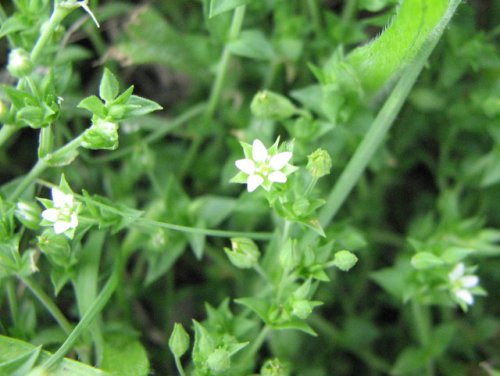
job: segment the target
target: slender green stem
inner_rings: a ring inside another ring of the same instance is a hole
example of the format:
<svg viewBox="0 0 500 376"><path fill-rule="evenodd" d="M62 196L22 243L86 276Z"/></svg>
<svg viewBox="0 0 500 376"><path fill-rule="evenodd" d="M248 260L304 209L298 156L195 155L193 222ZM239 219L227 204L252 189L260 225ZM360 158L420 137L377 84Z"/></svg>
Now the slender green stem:
<svg viewBox="0 0 500 376"><path fill-rule="evenodd" d="M271 328L266 325L266 326L262 327L262 328L259 334L247 349L243 358L241 362L243 365L247 363L253 359L266 340L267 336L271 329Z"/></svg>
<svg viewBox="0 0 500 376"><path fill-rule="evenodd" d="M176 356L175 359L175 364L180 376L186 376L186 374L183 367L179 357Z"/></svg>
<svg viewBox="0 0 500 376"><path fill-rule="evenodd" d="M330 223L340 208L362 174L375 153L385 138L402 106L407 98L419 75L440 38L446 26L460 3L460 0L453 0L451 3L447 12L433 32L413 63L407 67L390 95L379 112L372 125L360 144L328 197L325 205L319 215L319 219L320 223L323 227ZM317 236L310 231L303 241L306 245Z"/></svg>
<svg viewBox="0 0 500 376"><path fill-rule="evenodd" d="M49 312L67 335L73 330L73 327L50 297L41 289L37 283L33 281L28 277L18 275L18 277L31 291L40 302Z"/></svg>
<svg viewBox="0 0 500 376"><path fill-rule="evenodd" d="M30 171L16 188L10 197L10 201L14 201L21 196L24 192L45 170L48 166L44 159L39 159L35 165L34 165Z"/></svg>
<svg viewBox="0 0 500 376"><path fill-rule="evenodd" d="M51 152L53 142L52 127L51 125L50 125L40 129L39 143L38 150L38 156L43 159L46 156Z"/></svg>
<svg viewBox="0 0 500 376"><path fill-rule="evenodd" d="M240 32L244 18L246 5L238 6L234 11L232 21L228 37L228 41L224 48L219 62L215 80L210 96L206 113L206 117L209 118L213 117L219 101L230 61L231 53L229 47L229 43L237 38Z"/></svg>
<svg viewBox="0 0 500 376"><path fill-rule="evenodd" d="M81 320L69 335L65 341L60 347L42 366L44 369L49 369L62 359L70 350L83 332L87 330L97 316L103 309L108 302L117 287L119 281L119 277L123 264L120 256L119 259L115 261L115 266L112 274L104 287L92 305L84 315Z"/></svg>
<svg viewBox="0 0 500 376"><path fill-rule="evenodd" d="M246 237L258 240L270 240L272 237L272 233L252 232L246 232L223 230L208 229L202 228L191 227L167 223L148 219L144 218L140 218L133 224L150 229L153 227L158 227L181 232L199 234L216 237L228 238L235 237Z"/></svg>
<svg viewBox="0 0 500 376"><path fill-rule="evenodd" d="M82 140L81 136L79 136L53 153L48 155L43 158L38 160L37 162L16 188L9 198L14 201L23 194L26 189L50 166L50 160L57 160L61 157L70 152L77 149L81 144Z"/></svg>
<svg viewBox="0 0 500 376"><path fill-rule="evenodd" d="M306 189L304 195L306 196L310 194L317 183L319 179L318 177L313 176Z"/></svg>
<svg viewBox="0 0 500 376"><path fill-rule="evenodd" d="M13 134L17 132L18 128L14 126L6 124L4 124L0 130L0 147L2 147L10 138Z"/></svg>
<svg viewBox="0 0 500 376"><path fill-rule="evenodd" d="M31 52L31 59L34 64L37 61L41 55L47 43L52 36L55 30L66 16L73 10L73 8L65 7L60 6L56 3L55 7L51 16L49 20L43 25L42 25L40 37L38 39Z"/></svg>

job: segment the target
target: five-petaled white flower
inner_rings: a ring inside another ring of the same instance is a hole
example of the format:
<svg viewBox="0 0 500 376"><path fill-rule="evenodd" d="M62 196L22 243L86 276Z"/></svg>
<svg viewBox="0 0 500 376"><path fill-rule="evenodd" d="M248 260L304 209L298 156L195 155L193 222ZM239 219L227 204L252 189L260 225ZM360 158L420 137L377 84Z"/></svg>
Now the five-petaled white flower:
<svg viewBox="0 0 500 376"><path fill-rule="evenodd" d="M50 223L53 227L56 234L62 234L62 233L71 238L73 235L74 230L78 224L78 220L77 213L81 203L75 202L74 197L72 194L65 193L55 186L51 191L52 197L53 207L45 209L42 213L42 218Z"/></svg>
<svg viewBox="0 0 500 376"><path fill-rule="evenodd" d="M251 147L251 151L244 148L246 158L235 161L235 166L245 174L244 181L247 185L247 189L250 193L254 191L261 185L265 190L269 191L273 183L285 183L289 174L293 172L296 168L288 163L292 157L292 152L277 152L277 141L268 151L264 145L259 139L255 139ZM234 182L242 182L237 179L233 179Z"/></svg>
<svg viewBox="0 0 500 376"><path fill-rule="evenodd" d="M477 287L479 283L479 278L474 275L465 275L465 267L464 263L458 263L454 268L448 275L449 279L451 292L459 303L465 303L465 305L472 305L474 302L474 298L471 289Z"/></svg>

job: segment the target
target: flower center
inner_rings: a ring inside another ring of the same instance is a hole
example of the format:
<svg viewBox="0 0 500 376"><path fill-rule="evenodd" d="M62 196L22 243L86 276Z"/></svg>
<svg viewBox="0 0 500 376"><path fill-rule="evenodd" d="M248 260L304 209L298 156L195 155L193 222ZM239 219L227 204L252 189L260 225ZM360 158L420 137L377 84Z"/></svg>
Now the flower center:
<svg viewBox="0 0 500 376"><path fill-rule="evenodd" d="M271 158L267 158L267 159L259 163L257 163L256 169L256 173L264 177L267 177L271 171L271 169L269 165L269 159Z"/></svg>

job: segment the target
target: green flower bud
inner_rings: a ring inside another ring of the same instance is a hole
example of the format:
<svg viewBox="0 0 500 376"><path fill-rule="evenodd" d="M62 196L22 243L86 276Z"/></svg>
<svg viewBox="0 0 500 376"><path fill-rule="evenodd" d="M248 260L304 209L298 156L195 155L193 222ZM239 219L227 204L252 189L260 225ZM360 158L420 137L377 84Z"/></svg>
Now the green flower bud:
<svg viewBox="0 0 500 376"><path fill-rule="evenodd" d="M262 367L260 371L260 376L290 376L290 367L277 358L273 359L270 359L265 362Z"/></svg>
<svg viewBox="0 0 500 376"><path fill-rule="evenodd" d="M251 239L245 238L231 238L232 249L224 248L225 252L229 259L232 264L239 268L246 269L250 268L256 265L260 256L260 253L257 246Z"/></svg>
<svg viewBox="0 0 500 376"><path fill-rule="evenodd" d="M118 124L101 119L97 119L91 127L84 132L83 137L82 146L86 148L95 150L102 149L115 150L118 146Z"/></svg>
<svg viewBox="0 0 500 376"><path fill-rule="evenodd" d="M19 201L16 206L15 213L16 218L25 226L30 229L34 230L38 229L40 225L41 209L37 204L24 201Z"/></svg>
<svg viewBox="0 0 500 376"><path fill-rule="evenodd" d="M168 343L170 349L172 353L176 358L180 358L184 354L185 354L189 347L190 339L188 334L180 323L175 323L173 330Z"/></svg>
<svg viewBox="0 0 500 376"><path fill-rule="evenodd" d="M297 110L293 103L285 97L279 94L268 91L261 91L255 95L251 103L251 112L255 117L264 119L281 120L288 118L295 114Z"/></svg>
<svg viewBox="0 0 500 376"><path fill-rule="evenodd" d="M33 69L33 65L31 61L30 56L28 52L21 48L13 49L9 54L7 69L11 75L17 78L21 78L26 76L30 74Z"/></svg>
<svg viewBox="0 0 500 376"><path fill-rule="evenodd" d="M56 234L52 234L46 231L42 235L38 237L38 246L41 251L50 259L52 263L58 266L65 268L69 266L73 262L71 248L68 241L67 237L63 235Z"/></svg>
<svg viewBox="0 0 500 376"><path fill-rule="evenodd" d="M357 263L358 259L354 254L346 250L342 250L335 253L333 263L336 267L343 271L347 271L349 270Z"/></svg>
<svg viewBox="0 0 500 376"><path fill-rule="evenodd" d="M207 364L210 370L214 372L221 372L225 371L230 368L231 364L230 355L229 351L222 348L217 348L208 356L207 360Z"/></svg>
<svg viewBox="0 0 500 376"><path fill-rule="evenodd" d="M308 156L308 160L307 169L313 177L318 178L329 174L332 166L332 161L330 156L326 150L319 148Z"/></svg>

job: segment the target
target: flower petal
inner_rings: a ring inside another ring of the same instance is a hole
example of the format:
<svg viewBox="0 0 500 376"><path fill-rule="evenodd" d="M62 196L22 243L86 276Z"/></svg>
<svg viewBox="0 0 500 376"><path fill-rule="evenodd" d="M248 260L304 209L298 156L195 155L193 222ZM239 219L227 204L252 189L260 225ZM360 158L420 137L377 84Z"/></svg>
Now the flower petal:
<svg viewBox="0 0 500 376"><path fill-rule="evenodd" d="M258 139L255 139L252 145L252 157L255 162L261 162L265 161L268 156L268 152L266 148L262 142Z"/></svg>
<svg viewBox="0 0 500 376"><path fill-rule="evenodd" d="M465 265L462 263L458 263L454 268L449 274L449 279L454 282L460 279L464 274L465 270Z"/></svg>
<svg viewBox="0 0 500 376"><path fill-rule="evenodd" d="M70 230L71 226L69 222L63 221L58 221L54 223L54 231L56 234L60 234L66 232L69 228Z"/></svg>
<svg viewBox="0 0 500 376"><path fill-rule="evenodd" d="M260 186L264 181L263 177L259 175L251 175L248 177L247 184L247 188L248 192L252 192Z"/></svg>
<svg viewBox="0 0 500 376"><path fill-rule="evenodd" d="M280 170L287 165L290 160L292 157L292 153L290 152L283 152L275 155L271 158L269 163L270 167L274 170Z"/></svg>
<svg viewBox="0 0 500 376"><path fill-rule="evenodd" d="M73 213L70 218L70 222L69 223L70 228L76 228L78 225L78 218L76 213Z"/></svg>
<svg viewBox="0 0 500 376"><path fill-rule="evenodd" d="M471 276L465 276L460 279L461 282L463 287L467 288L471 288L477 286L479 283L479 279L478 277L474 275L469 275Z"/></svg>
<svg viewBox="0 0 500 376"><path fill-rule="evenodd" d="M52 222L56 222L59 216L59 210L54 208L50 208L43 211L41 215L42 215L42 218L48 221Z"/></svg>
<svg viewBox="0 0 500 376"><path fill-rule="evenodd" d="M52 194L52 198L55 207L70 206L74 205L73 204L73 195L64 193L60 189L56 188L52 188L51 192Z"/></svg>
<svg viewBox="0 0 500 376"><path fill-rule="evenodd" d="M474 299L472 295L468 290L464 289L459 289L455 291L455 294L458 299L464 302L469 305L471 305L474 303Z"/></svg>
<svg viewBox="0 0 500 376"><path fill-rule="evenodd" d="M254 162L250 159L241 159L236 161L235 160L235 164L238 169L245 173L249 175L251 175L255 172L256 166Z"/></svg>
<svg viewBox="0 0 500 376"><path fill-rule="evenodd" d="M285 183L287 180L287 178L285 174L280 171L274 171L268 176L269 181L277 183Z"/></svg>

